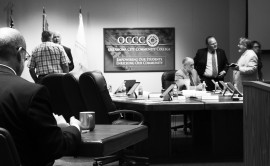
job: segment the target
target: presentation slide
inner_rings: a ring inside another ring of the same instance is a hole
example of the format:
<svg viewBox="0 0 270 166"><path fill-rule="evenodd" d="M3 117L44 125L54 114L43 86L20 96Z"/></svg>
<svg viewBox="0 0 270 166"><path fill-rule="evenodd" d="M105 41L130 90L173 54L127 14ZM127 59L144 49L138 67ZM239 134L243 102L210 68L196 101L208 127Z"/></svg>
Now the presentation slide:
<svg viewBox="0 0 270 166"><path fill-rule="evenodd" d="M154 71L162 71L175 70L175 28L104 28L104 72L128 72L147 71L145 72Z"/></svg>

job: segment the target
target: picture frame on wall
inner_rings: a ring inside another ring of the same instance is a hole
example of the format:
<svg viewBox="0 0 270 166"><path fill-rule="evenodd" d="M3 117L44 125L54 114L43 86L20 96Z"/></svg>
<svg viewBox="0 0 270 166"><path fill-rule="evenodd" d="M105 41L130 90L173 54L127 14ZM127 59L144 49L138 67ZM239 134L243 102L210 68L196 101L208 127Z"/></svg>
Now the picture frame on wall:
<svg viewBox="0 0 270 166"><path fill-rule="evenodd" d="M168 28L104 28L104 72L159 72L164 71L175 70L175 28L170 27Z"/></svg>

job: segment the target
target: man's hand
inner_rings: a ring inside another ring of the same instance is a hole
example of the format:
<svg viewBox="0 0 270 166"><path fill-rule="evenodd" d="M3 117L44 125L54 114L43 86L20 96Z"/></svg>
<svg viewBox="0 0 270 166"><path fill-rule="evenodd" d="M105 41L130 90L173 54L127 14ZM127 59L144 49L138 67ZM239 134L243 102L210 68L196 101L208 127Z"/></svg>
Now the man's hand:
<svg viewBox="0 0 270 166"><path fill-rule="evenodd" d="M58 115L53 113L54 118L56 119L57 125L57 126L61 128L68 127L69 125L61 114L59 117Z"/></svg>
<svg viewBox="0 0 270 166"><path fill-rule="evenodd" d="M78 120L73 116L71 117L70 118L70 125L73 126L77 127L80 132L80 130L81 122Z"/></svg>
<svg viewBox="0 0 270 166"><path fill-rule="evenodd" d="M218 76L220 78L224 77L226 73L227 72L223 70L223 71L220 72Z"/></svg>

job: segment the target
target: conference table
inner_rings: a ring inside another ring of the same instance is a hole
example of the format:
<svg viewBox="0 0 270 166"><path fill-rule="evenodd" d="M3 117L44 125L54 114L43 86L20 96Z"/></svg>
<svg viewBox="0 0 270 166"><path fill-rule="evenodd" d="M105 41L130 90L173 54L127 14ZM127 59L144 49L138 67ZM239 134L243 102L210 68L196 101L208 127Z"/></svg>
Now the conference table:
<svg viewBox="0 0 270 166"><path fill-rule="evenodd" d="M132 145L134 145L148 138L148 130L147 126L143 125L96 125L94 130L92 131L88 131L82 132L81 137L82 135L82 141L79 149L78 156L97 157L106 156L120 151Z"/></svg>
<svg viewBox="0 0 270 166"><path fill-rule="evenodd" d="M180 97L176 100L168 101L164 101L161 99L156 98L136 99L121 97L112 97L113 101L119 109L131 109L142 113L145 118L145 125L148 126L148 139L144 141L141 152L148 156L153 160L164 160L172 159L175 155L172 153L171 120L171 115L176 114L188 113L191 114L192 130L192 148L200 150L202 155L209 154L210 157L217 157L224 158L229 157L234 157L242 159L243 153L243 101L233 101L230 96L224 96L220 94L214 94L219 96L215 99L191 98L187 97L187 98ZM175 156L180 159L182 156ZM190 155L195 155L191 153Z"/></svg>

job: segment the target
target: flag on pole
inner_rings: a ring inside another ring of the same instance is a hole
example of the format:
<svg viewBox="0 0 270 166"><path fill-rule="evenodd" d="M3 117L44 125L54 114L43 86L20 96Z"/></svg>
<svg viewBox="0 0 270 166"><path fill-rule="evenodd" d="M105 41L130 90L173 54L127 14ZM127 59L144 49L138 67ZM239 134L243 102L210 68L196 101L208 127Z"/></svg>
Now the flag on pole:
<svg viewBox="0 0 270 166"><path fill-rule="evenodd" d="M10 13L10 23L9 27L12 28L14 27L14 22L12 17L13 15L13 10L11 6ZM12 4L12 6L13 6L13 5Z"/></svg>
<svg viewBox="0 0 270 166"><path fill-rule="evenodd" d="M48 31L48 27L49 27L47 20L47 17L44 6L43 9L43 14L42 19L43 17L42 26L42 31Z"/></svg>
<svg viewBox="0 0 270 166"><path fill-rule="evenodd" d="M75 67L75 71L78 71L83 72L88 70L88 62L87 51L86 44L85 33L84 29L83 18L81 9L80 7L79 16L79 24L76 38L74 51L75 53L74 59Z"/></svg>

